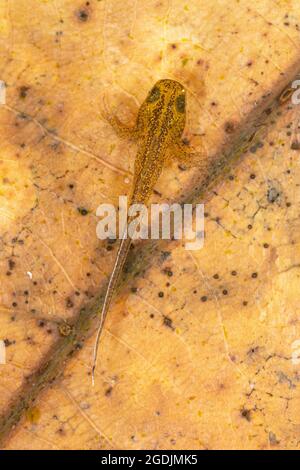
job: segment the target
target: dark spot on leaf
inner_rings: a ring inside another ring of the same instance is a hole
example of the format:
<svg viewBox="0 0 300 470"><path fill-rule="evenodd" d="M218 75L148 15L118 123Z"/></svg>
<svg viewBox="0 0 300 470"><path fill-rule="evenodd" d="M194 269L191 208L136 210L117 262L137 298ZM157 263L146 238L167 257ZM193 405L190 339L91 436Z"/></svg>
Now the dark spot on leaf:
<svg viewBox="0 0 300 470"><path fill-rule="evenodd" d="M88 210L82 207L78 207L77 209L80 214L84 216L86 216L88 214Z"/></svg>
<svg viewBox="0 0 300 470"><path fill-rule="evenodd" d="M191 145L190 144L190 143L189 139L185 137L185 138L182 139L182 143L187 146Z"/></svg>
<svg viewBox="0 0 300 470"><path fill-rule="evenodd" d="M105 396L107 397L111 396L112 392L112 390L113 390L111 386L107 388L105 392Z"/></svg>
<svg viewBox="0 0 300 470"><path fill-rule="evenodd" d="M234 132L235 126L234 128L234 123L231 121L227 121L224 126L225 132L230 134Z"/></svg>
<svg viewBox="0 0 300 470"><path fill-rule="evenodd" d="M162 251L161 253L161 257L163 261L170 257L171 256L171 252L167 251Z"/></svg>
<svg viewBox="0 0 300 470"><path fill-rule="evenodd" d="M89 13L87 9L82 9L78 10L76 14L78 18L81 22L85 22L88 21L89 17Z"/></svg>
<svg viewBox="0 0 300 470"><path fill-rule="evenodd" d="M296 141L293 141L291 145L291 149L294 150L300 150L300 142Z"/></svg>
<svg viewBox="0 0 300 470"><path fill-rule="evenodd" d="M67 298L66 301L66 307L68 308L72 308L74 305L73 301L69 298Z"/></svg>
<svg viewBox="0 0 300 470"><path fill-rule="evenodd" d="M10 270L13 270L15 266L15 261L14 261L11 259L8 260L8 265Z"/></svg>
<svg viewBox="0 0 300 470"><path fill-rule="evenodd" d="M28 90L29 92L30 87L26 86L21 86L19 90L19 96L21 99L25 99L27 96Z"/></svg>
<svg viewBox="0 0 300 470"><path fill-rule="evenodd" d="M280 193L275 187L273 187L269 189L267 193L267 198L270 203L274 203L277 199L279 197Z"/></svg>
<svg viewBox="0 0 300 470"><path fill-rule="evenodd" d="M167 316L164 315L163 318L163 324L167 327L173 330L174 330L173 322L171 318Z"/></svg>
<svg viewBox="0 0 300 470"><path fill-rule="evenodd" d="M173 275L173 273L172 270L170 268L167 267L163 269L163 273L170 277L174 276Z"/></svg>
<svg viewBox="0 0 300 470"><path fill-rule="evenodd" d="M247 408L242 408L240 414L241 412L241 416L247 420L249 423L251 420L251 410L245 409Z"/></svg>

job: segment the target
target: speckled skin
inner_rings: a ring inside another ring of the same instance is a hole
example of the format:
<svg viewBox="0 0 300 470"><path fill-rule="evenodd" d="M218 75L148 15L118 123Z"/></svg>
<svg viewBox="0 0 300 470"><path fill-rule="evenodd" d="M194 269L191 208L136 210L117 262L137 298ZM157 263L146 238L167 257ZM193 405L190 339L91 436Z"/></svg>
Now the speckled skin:
<svg viewBox="0 0 300 470"><path fill-rule="evenodd" d="M138 203L147 204L157 181L161 173L168 155L168 149L181 146L181 137L184 130L186 118L185 103L185 89L178 81L164 79L157 82L150 91L146 99L140 107L135 128L129 131L114 118L108 117L109 122L121 136L133 136L139 143L134 170L134 179L130 199L130 204ZM113 295L129 251L131 238L121 240L115 263L109 282L102 309L100 319L94 351L94 361L92 374L93 384L99 342L104 323Z"/></svg>

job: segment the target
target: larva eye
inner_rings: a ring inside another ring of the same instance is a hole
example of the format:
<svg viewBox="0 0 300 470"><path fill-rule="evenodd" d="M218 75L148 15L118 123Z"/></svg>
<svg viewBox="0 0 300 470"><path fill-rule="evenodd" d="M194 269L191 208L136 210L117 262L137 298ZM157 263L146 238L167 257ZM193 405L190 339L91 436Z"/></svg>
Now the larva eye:
<svg viewBox="0 0 300 470"><path fill-rule="evenodd" d="M185 96L183 93L176 98L176 108L178 112L183 113L185 112Z"/></svg>
<svg viewBox="0 0 300 470"><path fill-rule="evenodd" d="M151 91L147 99L148 102L154 102L158 100L160 96L160 91L158 87L154 87Z"/></svg>

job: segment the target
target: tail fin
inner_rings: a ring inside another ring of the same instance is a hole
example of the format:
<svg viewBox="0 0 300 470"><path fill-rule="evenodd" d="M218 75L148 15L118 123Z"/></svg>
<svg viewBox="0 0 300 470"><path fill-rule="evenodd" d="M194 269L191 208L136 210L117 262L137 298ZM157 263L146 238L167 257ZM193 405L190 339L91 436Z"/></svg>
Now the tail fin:
<svg viewBox="0 0 300 470"><path fill-rule="evenodd" d="M119 280L131 244L131 238L130 237L126 238L122 238L117 254L113 270L111 274L105 296L104 301L101 312L100 321L99 325L95 344L94 349L93 361L92 376L92 383L94 386L95 380L95 372L97 361L97 356L99 344L100 339L106 317L111 303L114 292Z"/></svg>

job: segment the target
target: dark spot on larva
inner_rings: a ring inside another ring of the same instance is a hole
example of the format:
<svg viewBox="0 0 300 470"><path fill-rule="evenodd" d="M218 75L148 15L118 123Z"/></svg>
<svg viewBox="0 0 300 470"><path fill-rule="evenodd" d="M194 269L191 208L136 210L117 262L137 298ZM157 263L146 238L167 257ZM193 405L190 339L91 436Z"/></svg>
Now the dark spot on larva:
<svg viewBox="0 0 300 470"><path fill-rule="evenodd" d="M213 278L217 280L218 278L219 280L219 275L217 273L213 275Z"/></svg>
<svg viewBox="0 0 300 470"><path fill-rule="evenodd" d="M167 316L164 315L163 318L163 324L167 327L173 330L174 330L173 322L171 318Z"/></svg>
<svg viewBox="0 0 300 470"><path fill-rule="evenodd" d="M250 224L248 224L247 228L250 230L254 227Z"/></svg>
<svg viewBox="0 0 300 470"><path fill-rule="evenodd" d="M174 49L178 48L177 47L177 46L174 42L172 45L171 43L171 48Z"/></svg>
<svg viewBox="0 0 300 470"><path fill-rule="evenodd" d="M89 17L89 11L86 9L81 9L76 12L76 16L78 17L79 21L84 22L88 21Z"/></svg>
<svg viewBox="0 0 300 470"><path fill-rule="evenodd" d="M207 300L207 296L202 296L201 299L202 302L206 302Z"/></svg>
<svg viewBox="0 0 300 470"><path fill-rule="evenodd" d="M251 60L247 62L247 67L251 67L253 65L253 61Z"/></svg>
<svg viewBox="0 0 300 470"><path fill-rule="evenodd" d="M251 275L252 278L257 278L258 276L257 272L253 272Z"/></svg>
<svg viewBox="0 0 300 470"><path fill-rule="evenodd" d="M233 270L232 272L231 270L231 274L232 276L236 276L237 275L237 271Z"/></svg>
<svg viewBox="0 0 300 470"><path fill-rule="evenodd" d="M280 194L280 192L275 188L273 187L268 190L267 195L268 202L273 203L277 200Z"/></svg>
<svg viewBox="0 0 300 470"><path fill-rule="evenodd" d="M254 174L250 174L250 179L255 179L256 177L256 175Z"/></svg>
<svg viewBox="0 0 300 470"><path fill-rule="evenodd" d="M147 97L147 102L148 102L152 103L157 101L159 99L161 92L160 94L160 89L156 86L154 86L151 90Z"/></svg>
<svg viewBox="0 0 300 470"><path fill-rule="evenodd" d="M17 302L13 302L12 305L13 307L17 307L18 303L17 305Z"/></svg>
<svg viewBox="0 0 300 470"><path fill-rule="evenodd" d="M112 245L108 245L106 248L107 251L112 251L113 250L113 246Z"/></svg>
<svg viewBox="0 0 300 470"><path fill-rule="evenodd" d="M228 290L227 289L223 289L222 294L226 296L228 294Z"/></svg>
<svg viewBox="0 0 300 470"><path fill-rule="evenodd" d="M136 288L138 287L131 287L131 291L132 293L136 293L138 289Z"/></svg>
<svg viewBox="0 0 300 470"><path fill-rule="evenodd" d="M269 244L268 243L264 243L263 246L265 249L269 248Z"/></svg>
<svg viewBox="0 0 300 470"><path fill-rule="evenodd" d="M251 410L244 408L242 408L240 412L241 416L249 422L251 421Z"/></svg>
<svg viewBox="0 0 300 470"><path fill-rule="evenodd" d="M160 291L158 294L159 297L162 298L164 297L164 292Z"/></svg>
<svg viewBox="0 0 300 470"><path fill-rule="evenodd" d="M16 341L14 340L10 340L8 338L4 339L5 348L6 347L8 347L16 343Z"/></svg>
<svg viewBox="0 0 300 470"><path fill-rule="evenodd" d="M235 128L234 123L231 121L227 121L224 126L225 132L230 134L234 132Z"/></svg>

